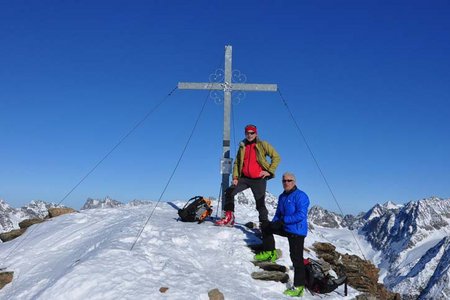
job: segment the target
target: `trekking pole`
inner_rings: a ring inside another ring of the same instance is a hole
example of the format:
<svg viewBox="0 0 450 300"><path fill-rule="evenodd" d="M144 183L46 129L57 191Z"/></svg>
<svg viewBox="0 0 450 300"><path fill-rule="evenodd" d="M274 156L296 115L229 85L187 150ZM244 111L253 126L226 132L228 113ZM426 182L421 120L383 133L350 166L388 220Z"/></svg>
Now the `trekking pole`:
<svg viewBox="0 0 450 300"><path fill-rule="evenodd" d="M216 210L216 215L215 217L217 218L219 210L219 207L221 207L220 204L222 200L222 185L221 185L219 193L217 205ZM222 213L221 211L221 215L222 217Z"/></svg>
<svg viewBox="0 0 450 300"><path fill-rule="evenodd" d="M344 294L346 297L348 293L348 289L347 285L348 281L348 277L346 277L344 287Z"/></svg>

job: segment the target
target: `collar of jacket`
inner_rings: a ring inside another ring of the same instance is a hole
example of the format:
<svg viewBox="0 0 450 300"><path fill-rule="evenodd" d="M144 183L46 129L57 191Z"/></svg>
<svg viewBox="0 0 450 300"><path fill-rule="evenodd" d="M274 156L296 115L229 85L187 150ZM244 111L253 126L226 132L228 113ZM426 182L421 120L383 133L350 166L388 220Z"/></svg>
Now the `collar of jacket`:
<svg viewBox="0 0 450 300"><path fill-rule="evenodd" d="M285 190L283 193L284 194L289 195L290 194L296 190L298 189L296 185L292 188L292 189L286 192Z"/></svg>
<svg viewBox="0 0 450 300"><path fill-rule="evenodd" d="M241 143L241 144L245 146L251 144L256 143L260 142L259 141L258 137L257 137L252 141L251 142L246 139L243 139Z"/></svg>

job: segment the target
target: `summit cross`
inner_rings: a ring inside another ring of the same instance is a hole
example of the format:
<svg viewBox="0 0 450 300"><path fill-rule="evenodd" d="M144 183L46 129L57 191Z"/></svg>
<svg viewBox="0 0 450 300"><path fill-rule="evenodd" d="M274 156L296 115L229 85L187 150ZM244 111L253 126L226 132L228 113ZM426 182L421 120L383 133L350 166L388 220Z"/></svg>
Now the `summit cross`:
<svg viewBox="0 0 450 300"><path fill-rule="evenodd" d="M230 123L231 105L232 91L248 91L271 92L277 92L277 84L258 84L236 83L232 83L232 46L228 44L225 48L225 59L224 82L220 83L211 82L207 83L178 82L178 89L207 90L211 91L214 90L222 90L224 93L224 115L223 138L223 155L221 161L221 170L222 178L221 189L222 209L223 209L225 197L225 192L229 185L229 176L231 173L231 167L232 161L230 157Z"/></svg>

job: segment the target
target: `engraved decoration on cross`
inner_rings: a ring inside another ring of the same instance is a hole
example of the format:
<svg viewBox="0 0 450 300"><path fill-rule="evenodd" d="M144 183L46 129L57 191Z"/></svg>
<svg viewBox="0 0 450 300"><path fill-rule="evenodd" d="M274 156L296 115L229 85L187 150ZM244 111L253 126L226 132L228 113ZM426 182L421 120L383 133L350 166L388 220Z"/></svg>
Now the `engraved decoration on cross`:
<svg viewBox="0 0 450 300"><path fill-rule="evenodd" d="M246 92L238 90L234 91L232 88L232 83L229 82L225 82L224 75L225 73L223 69L216 69L216 71L209 75L209 81L211 84L215 83L219 83L223 87L223 91L217 90L210 90L210 98L213 99L216 104L222 104L224 99L223 98L223 92L232 92L232 104L238 104L246 98ZM247 80L247 76L239 70L232 70L232 82L235 83L246 83Z"/></svg>

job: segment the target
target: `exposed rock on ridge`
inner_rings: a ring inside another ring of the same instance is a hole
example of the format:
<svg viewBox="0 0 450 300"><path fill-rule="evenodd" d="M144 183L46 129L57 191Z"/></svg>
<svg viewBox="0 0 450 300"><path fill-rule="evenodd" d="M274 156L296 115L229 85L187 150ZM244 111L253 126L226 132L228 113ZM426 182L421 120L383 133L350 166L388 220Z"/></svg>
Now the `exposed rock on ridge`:
<svg viewBox="0 0 450 300"><path fill-rule="evenodd" d="M348 279L348 284L357 290L369 295L374 296L378 299L395 300L400 299L400 295L388 291L382 284L378 283L379 273L379 269L374 266L370 261L364 260L355 255L343 254L337 252L332 244L315 242L313 246L319 258L330 264L333 270L340 276L346 275Z"/></svg>

